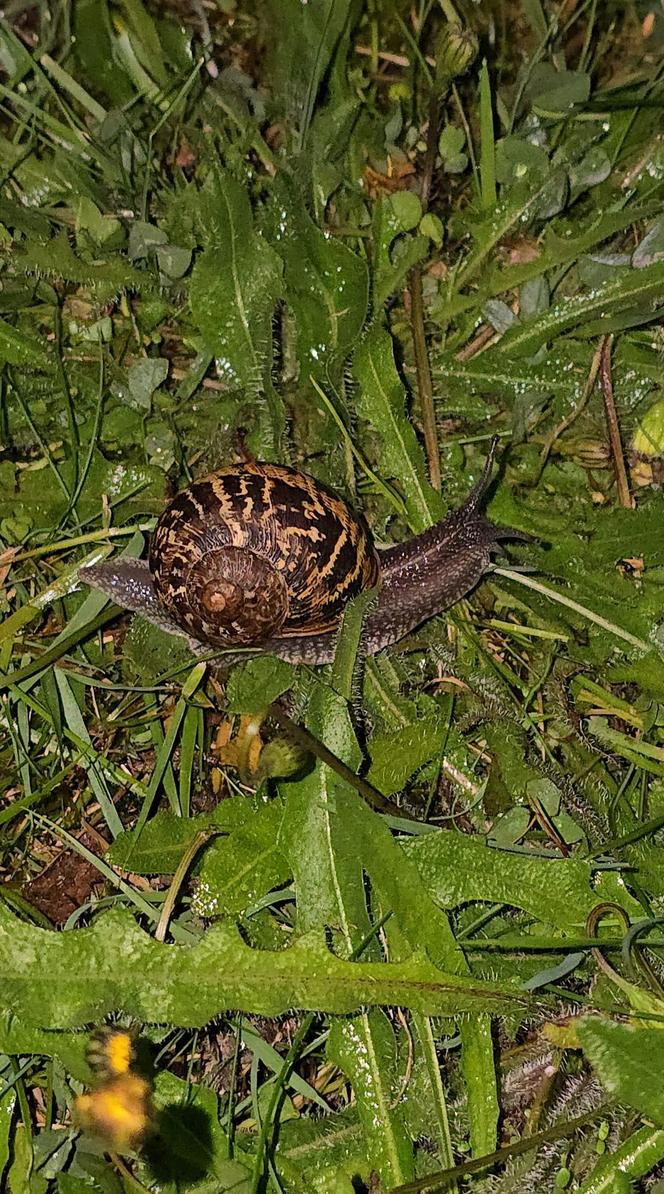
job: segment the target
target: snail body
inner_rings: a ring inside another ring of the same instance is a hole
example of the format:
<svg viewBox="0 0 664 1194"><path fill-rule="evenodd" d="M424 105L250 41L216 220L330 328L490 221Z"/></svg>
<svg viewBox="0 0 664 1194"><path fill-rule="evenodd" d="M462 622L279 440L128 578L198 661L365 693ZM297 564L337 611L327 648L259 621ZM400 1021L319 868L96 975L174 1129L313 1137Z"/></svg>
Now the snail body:
<svg viewBox="0 0 664 1194"><path fill-rule="evenodd" d="M344 500L317 480L292 468L270 464L252 463L231 466L193 483L176 497L158 519L147 560L113 560L81 571L81 578L123 607L138 612L163 629L186 638L195 653L207 653L212 649L255 648L294 662L327 663L334 657L336 633L346 603L361 592L378 587L377 605L364 621L364 647L370 655L392 644L428 618L450 607L474 587L490 563L491 554L503 539L520 537L519 533L490 523L480 511L491 473L495 442L479 482L463 505L425 532L379 553L365 522Z"/></svg>

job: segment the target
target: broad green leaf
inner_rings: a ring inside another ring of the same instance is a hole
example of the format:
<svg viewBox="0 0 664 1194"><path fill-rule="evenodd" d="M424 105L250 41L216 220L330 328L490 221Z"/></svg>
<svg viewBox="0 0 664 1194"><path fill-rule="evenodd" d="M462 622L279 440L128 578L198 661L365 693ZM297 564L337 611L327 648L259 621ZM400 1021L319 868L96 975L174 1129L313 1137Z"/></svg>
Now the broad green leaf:
<svg viewBox="0 0 664 1194"><path fill-rule="evenodd" d="M133 829L120 833L104 856L112 863L125 869L131 868L138 874L173 874L184 852L197 834L213 827L229 834L245 825L255 814L249 801L243 797L232 797L220 803L213 812L191 817L179 817L169 810L161 809L145 826L140 835Z"/></svg>
<svg viewBox="0 0 664 1194"><path fill-rule="evenodd" d="M423 1088L424 1121L420 1130L436 1139L441 1164L446 1167L454 1164L454 1152L445 1091L434 1031L434 1026L430 1018L414 1012L412 1022L416 1040L415 1063L421 1070L421 1084ZM482 1073L484 1098L495 1090L495 1077ZM477 1100L473 1098L474 1088L474 1075L470 1074L470 1090L473 1126L479 1121L476 1112ZM484 1017L477 1017L472 1024L481 1033L480 1040L482 1045ZM470 1033L465 1033L465 1048L471 1040ZM492 1058L492 1049L487 1056ZM412 1132L410 1121L408 1125Z"/></svg>
<svg viewBox="0 0 664 1194"><path fill-rule="evenodd" d="M371 932L363 880L363 866L372 871L365 846L357 840L357 827L347 813L361 803L355 793L320 762L312 773L289 787L282 839L292 867L297 896L299 931L330 926L339 953L348 957ZM412 1147L406 1133L402 1109L394 1105L396 1041L392 1025L380 1011L363 1012L356 1019L333 1023L327 1052L349 1078L358 1096L358 1114L364 1130L367 1153L371 1166L393 1185L413 1175ZM356 767L359 751L344 699L331 690L321 687L315 691L309 710L308 727L326 742L344 762ZM340 686L348 691L352 682L346 666L338 662L345 649L344 640L354 637L355 626L344 626L333 670ZM363 956L377 957L376 945L368 940ZM378 827L377 818L366 809L370 822Z"/></svg>
<svg viewBox="0 0 664 1194"><path fill-rule="evenodd" d="M227 837L215 838L205 851L193 902L195 912L200 916L241 915L273 888L285 883L290 877L290 868L279 845L279 835L283 814L281 803L275 800L259 809L256 813Z"/></svg>
<svg viewBox="0 0 664 1194"><path fill-rule="evenodd" d="M232 1160L228 1137L221 1126L218 1094L208 1086L179 1078L165 1070L157 1075L155 1086L155 1103L157 1111L160 1147L160 1166L163 1180L167 1174L175 1185L183 1183L188 1187L206 1178L208 1182L214 1180L214 1190L239 1194L250 1194L250 1161L235 1140Z"/></svg>
<svg viewBox="0 0 664 1194"><path fill-rule="evenodd" d="M299 0L268 0L266 17L271 27L279 30L279 36L268 39L267 49L266 76L271 84L272 101L279 114L286 114L294 121L299 133L299 148L303 143L310 124L319 88L340 39L349 33L348 24L354 6L352 0L319 0L314 4L302 5Z"/></svg>
<svg viewBox="0 0 664 1194"><path fill-rule="evenodd" d="M108 461L99 452L94 452L77 505L80 519L98 517L101 512L101 499L103 494L112 503L116 518L125 519L134 513L159 512L162 507L165 482L163 473L154 466ZM2 489L0 497L0 518L21 518L32 528L46 527L57 524L68 508L68 501L61 488L55 482L49 470L41 471L21 470L17 478L19 488L15 493L14 468L7 462L0 466ZM72 462L66 459L60 467L60 474L71 489L74 476Z"/></svg>
<svg viewBox="0 0 664 1194"><path fill-rule="evenodd" d="M441 718L429 718L398 730L372 737L370 744L371 766L367 774L367 780L387 796L401 790L412 775L427 762L439 754L447 731L446 722Z"/></svg>
<svg viewBox="0 0 664 1194"><path fill-rule="evenodd" d="M153 358L145 358L135 361L128 369L128 388L133 401L139 408L150 411L153 394L164 381L168 375L169 363L165 358L157 357Z"/></svg>
<svg viewBox="0 0 664 1194"><path fill-rule="evenodd" d="M62 934L28 925L0 906L0 994L25 1023L57 1030L100 1020L114 1009L145 1022L200 1027L221 1012L240 1009L256 1015L276 1016L296 1007L345 1015L359 1011L364 1004L400 1005L433 1015L454 1016L469 1012L489 1011L500 1013L537 1006L517 989L439 970L421 953L413 953L406 961L397 963L346 962L329 951L323 931L304 934L288 948L277 952L250 948L234 925L216 924L195 947L156 943L125 910L100 915L92 927Z"/></svg>
<svg viewBox="0 0 664 1194"><path fill-rule="evenodd" d="M321 231L310 217L294 187L284 181L277 189L272 217L272 241L284 263L285 298L295 318L297 354L301 383L307 384L310 375L327 380L340 375L344 359L353 347L366 319L368 304L368 271L365 262L339 239Z"/></svg>
<svg viewBox="0 0 664 1194"><path fill-rule="evenodd" d="M497 1130L500 1114L500 1108L491 1023L487 1016L475 1017L462 1036L463 1046L461 1058L463 1072L469 1096L470 1126L471 1147L473 1156L482 1156L495 1150L497 1142Z"/></svg>
<svg viewBox="0 0 664 1194"><path fill-rule="evenodd" d="M664 1125L664 1095L661 1078L664 1061L664 1033L660 1027L633 1026L585 1016L578 1028L578 1035L585 1052L607 1090L620 1102L635 1108L657 1125Z"/></svg>
<svg viewBox="0 0 664 1194"><path fill-rule="evenodd" d="M154 22L140 0L119 0L119 7L128 23L128 29L134 51L142 65L159 85L164 88L168 85L168 76L163 58L160 42Z"/></svg>
<svg viewBox="0 0 664 1194"><path fill-rule="evenodd" d="M95 245L113 248L124 242L124 232L120 221L113 217L102 214L98 207L86 196L81 196L76 213L76 233L77 241L82 248L86 248L86 239L91 239Z"/></svg>
<svg viewBox="0 0 664 1194"><path fill-rule="evenodd" d="M6 1175L7 1187L9 1194L46 1194L48 1183L46 1179L34 1171L34 1165L33 1142L28 1128L22 1123L17 1123L13 1135L13 1141L11 1165Z"/></svg>
<svg viewBox="0 0 664 1194"><path fill-rule="evenodd" d="M426 256L429 244L425 236L408 235L419 226L422 215L422 208L418 196L410 192L398 192L393 195L380 198L375 205L373 219L373 236L374 250L372 291L374 308L378 310L403 282L408 271Z"/></svg>
<svg viewBox="0 0 664 1194"><path fill-rule="evenodd" d="M194 266L190 287L190 299L193 317L203 336L207 348L214 353L219 377L229 385L243 389L256 400L260 394L268 400L269 423L258 432L264 448L270 442L278 449L284 422L283 407L271 385L272 349L272 316L278 298L282 292L282 263L273 249L255 229L249 199L243 187L230 174L211 174L200 196L200 221L206 249Z"/></svg>
<svg viewBox="0 0 664 1194"><path fill-rule="evenodd" d="M592 891L592 871L589 864L579 859L543 859L490 848L482 838L469 836L450 830L440 830L421 837L403 840L401 846L405 853L416 865L422 882L429 893L443 907L451 909L469 901L482 900L521 908L544 923L553 924L570 932L581 932L588 914L599 901Z"/></svg>
<svg viewBox="0 0 664 1194"><path fill-rule="evenodd" d="M294 666L274 656L265 656L235 667L230 676L227 689L227 708L230 713L259 714L293 685L297 674Z"/></svg>
<svg viewBox="0 0 664 1194"><path fill-rule="evenodd" d="M395 1107L400 1077L397 1067L396 1041L392 1024L382 1010L372 1010L348 1021L335 1020L331 1028L328 1044L328 1056L351 1080L356 1097L359 1117L364 1127L370 1165L389 1186L407 1181L414 1176L413 1150L404 1121L403 1110Z"/></svg>
<svg viewBox="0 0 664 1194"><path fill-rule="evenodd" d="M290 1120L281 1125L279 1140L279 1171L297 1194L336 1194L337 1190L350 1194L353 1188L350 1179L360 1177L367 1180L370 1170L364 1143L364 1135L358 1120L356 1106L348 1106L342 1112L315 1119L303 1116L296 1120ZM347 1184L337 1186L334 1182L344 1179Z"/></svg>
<svg viewBox="0 0 664 1194"><path fill-rule="evenodd" d="M0 1016L0 1052L9 1055L34 1054L38 1056L59 1058L68 1073L77 1080L86 1083L90 1081L91 1073L86 1057L89 1044L89 1034L78 1032L59 1032L25 1026L18 1018L14 1011L5 1011Z"/></svg>
<svg viewBox="0 0 664 1194"><path fill-rule="evenodd" d="M590 93L590 77L582 71L556 70L550 63L539 63L534 67L526 89L526 95L536 113L543 115L557 114L562 115L575 105L586 103Z"/></svg>
<svg viewBox="0 0 664 1194"><path fill-rule="evenodd" d="M393 343L389 333L375 324L355 352L352 368L360 386L357 398L357 412L369 422L380 440L379 471L387 478L398 478L404 496L410 527L418 533L442 516L442 500L427 480L424 455L406 412L406 396L395 365Z"/></svg>

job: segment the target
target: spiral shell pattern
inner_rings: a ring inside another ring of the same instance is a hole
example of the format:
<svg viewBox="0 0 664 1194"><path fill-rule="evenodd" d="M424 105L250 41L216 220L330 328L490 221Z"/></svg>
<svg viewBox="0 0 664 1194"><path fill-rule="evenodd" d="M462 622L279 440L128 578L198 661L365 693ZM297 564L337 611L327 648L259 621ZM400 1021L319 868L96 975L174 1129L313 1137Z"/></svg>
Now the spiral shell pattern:
<svg viewBox="0 0 664 1194"><path fill-rule="evenodd" d="M218 645L258 644L273 636L294 637L334 631L348 599L379 582L379 561L371 536L362 518L340 498L315 479L288 467L259 463L234 465L197 481L179 494L159 518L151 543L149 563L158 599L178 623L200 641Z"/></svg>

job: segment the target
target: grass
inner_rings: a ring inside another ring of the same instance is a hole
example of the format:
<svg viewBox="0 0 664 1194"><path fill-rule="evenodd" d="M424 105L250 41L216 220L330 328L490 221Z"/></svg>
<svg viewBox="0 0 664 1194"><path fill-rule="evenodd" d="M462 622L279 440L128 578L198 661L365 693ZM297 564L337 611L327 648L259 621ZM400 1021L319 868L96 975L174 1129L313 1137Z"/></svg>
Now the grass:
<svg viewBox="0 0 664 1194"><path fill-rule="evenodd" d="M518 3L459 6L270 0L262 4L14 0L0 23L2 184L0 188L0 690L1 694L0 1171L11 1194L114 1190L365 1191L571 1189L590 1194L662 1177L664 1153L661 1083L664 724L664 538L661 296L664 290L664 154L661 138L663 21L658 5ZM494 434L503 453L487 512L535 539L512 548L469 598L372 660L358 657L364 603L350 608L332 666L298 668L267 656L222 669L77 583L78 569L113 552L140 556L166 499L193 478L245 454L302 466L362 508L381 545L428 527L472 488ZM152 1132L131 1148L117 1118L82 1131L76 1098L88 1087L109 1093L85 1058L92 1033L105 1022L131 1026L153 1098Z"/></svg>

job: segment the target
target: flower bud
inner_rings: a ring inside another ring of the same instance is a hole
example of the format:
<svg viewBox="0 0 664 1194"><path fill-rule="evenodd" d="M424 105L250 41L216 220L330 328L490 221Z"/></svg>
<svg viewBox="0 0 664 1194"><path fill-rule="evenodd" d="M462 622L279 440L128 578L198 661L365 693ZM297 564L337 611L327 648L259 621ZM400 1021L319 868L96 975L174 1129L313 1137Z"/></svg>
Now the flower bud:
<svg viewBox="0 0 664 1194"><path fill-rule="evenodd" d="M470 28L455 22L445 22L438 37L436 48L436 84L439 89L447 88L455 78L463 74L473 61L478 51L478 39Z"/></svg>

